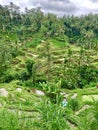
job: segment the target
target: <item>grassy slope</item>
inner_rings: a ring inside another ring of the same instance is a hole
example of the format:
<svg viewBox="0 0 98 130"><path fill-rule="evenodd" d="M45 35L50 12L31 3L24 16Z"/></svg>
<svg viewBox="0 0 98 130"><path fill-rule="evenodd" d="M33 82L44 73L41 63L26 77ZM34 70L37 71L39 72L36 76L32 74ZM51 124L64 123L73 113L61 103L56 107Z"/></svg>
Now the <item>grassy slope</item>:
<svg viewBox="0 0 98 130"><path fill-rule="evenodd" d="M10 111L14 113L20 112L22 111L23 114L19 115L20 114L16 115L20 118L22 117L25 119L26 117L30 117L30 116L34 118L35 122L37 120L38 122L39 114L37 111L37 106L41 106L41 105L46 97L47 96L41 97L36 95L30 91L31 92L27 91L31 89L32 88L22 87L16 84L17 82L18 81L13 81L10 83L0 84L0 88L5 88L9 93L8 97L0 97L0 102L1 106L0 109L1 113L4 109L4 111ZM41 63L41 69L40 68L39 71L41 70L42 73L44 72L44 68L45 60L46 60L44 54L42 54L43 46L42 44L39 48L39 44L36 48L34 47L28 47L26 48L22 47L21 50L21 55L18 56L12 60L11 67L11 73L21 73L25 66L25 62L28 58L32 59L36 61L36 63ZM64 59L65 53L65 46L57 46L57 43L53 43L51 48L52 48L51 50L55 68L56 68L62 64ZM82 97L84 95L89 95L98 94L98 89L94 88L86 88L82 90L81 89L69 90L62 89L62 91L67 91L65 92L69 94L69 96L68 100L70 100L71 96L75 93L79 94L78 95L78 98L81 99L80 101L82 102ZM92 50L88 50L87 53L89 53L91 58L92 58L92 64L94 64L97 68L98 62L98 56L97 52L96 52ZM74 56L77 56L77 54L80 48L79 48L72 45L70 46L72 50L73 52L74 50ZM35 130L40 128L39 127L35 128L33 123L33 125L29 124L28 126L28 130L35 129ZM17 88L22 88L22 92L21 93L16 91ZM25 124L23 127L24 130L27 129L27 125ZM87 104L83 102L81 106L82 108L82 105ZM31 117L31 122L30 120L29 123L32 123L32 118ZM28 123L29 122L25 121L24 122L28 124ZM7 128L4 130L8 130ZM79 118L77 117L76 117L77 119ZM12 129L10 128L9 128L10 130ZM18 129L21 130L21 129L22 128ZM42 51L41 49L42 46ZM9 113L8 116L10 115ZM4 117L0 118L1 119ZM53 40L52 42L54 42ZM87 103L88 104L88 101ZM16 117L15 118L16 120Z"/></svg>
<svg viewBox="0 0 98 130"><path fill-rule="evenodd" d="M25 67L25 63L26 59L33 59L38 66L39 64L39 67L37 71L37 72L41 73L45 73L46 67L46 61L47 59L45 55L46 51L45 50L45 43L42 42L41 44L35 43L39 45L34 46L36 47L32 46L33 42L32 38L31 41L29 41L23 46L22 44L22 47L20 51L20 55L19 55L15 58L12 60L12 66L11 70L15 72L21 73L22 69L23 71ZM52 43L51 44L50 50L51 54L52 64L53 70L57 70L60 71L58 70L62 67L64 60L64 58L66 54L67 49L64 48L66 48L66 44L65 43L61 43L55 40L49 40L48 42ZM87 50L86 53L90 57L90 61L94 66L98 67L98 55L97 51L91 50ZM78 55L80 48L73 45L70 45L70 47L73 53L73 57L75 60L77 56L78 58ZM28 43L28 42L30 43L30 47ZM24 47L26 46L28 45L28 47ZM52 72L55 73L55 71ZM35 42L35 39L34 40Z"/></svg>

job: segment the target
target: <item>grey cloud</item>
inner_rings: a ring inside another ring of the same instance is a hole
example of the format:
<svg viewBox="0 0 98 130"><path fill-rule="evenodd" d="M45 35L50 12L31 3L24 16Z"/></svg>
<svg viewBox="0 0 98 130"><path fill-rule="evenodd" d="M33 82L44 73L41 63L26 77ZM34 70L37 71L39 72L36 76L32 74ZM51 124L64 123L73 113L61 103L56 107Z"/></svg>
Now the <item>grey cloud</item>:
<svg viewBox="0 0 98 130"><path fill-rule="evenodd" d="M91 12L93 13L97 13L98 15L98 0L0 0L0 4L7 4L11 2L9 1L11 1L16 4L18 4L21 8L22 11L24 9L22 8L28 7L29 9L32 8L41 7L42 11L44 11L46 13L50 12L58 15L59 16L63 16L64 14L71 15L78 15L87 14Z"/></svg>
<svg viewBox="0 0 98 130"><path fill-rule="evenodd" d="M57 4L53 3L49 3L51 4L45 4L47 5L43 4L42 7L43 8L46 10L49 9L50 11L50 9L54 11L64 11L66 13L67 12L71 12L76 10L76 7L74 5L65 3L55 3Z"/></svg>
<svg viewBox="0 0 98 130"><path fill-rule="evenodd" d="M89 0L94 3L98 3L98 0Z"/></svg>
<svg viewBox="0 0 98 130"><path fill-rule="evenodd" d="M45 13L48 12L54 13L60 16L63 16L64 14L71 15L78 15L87 14L91 12L94 13L98 13L98 7L96 10L96 8L94 9L93 7L93 9L88 6L90 5L86 5L88 1L89 2L94 6L95 2L94 4L95 1L93 0L84 0L86 1L80 0L78 2L80 3L78 3L77 4L77 0L76 1L74 0L36 0L32 1L34 0L29 0L30 4L34 5L36 7L40 6ZM85 6L83 6L84 3ZM97 0L96 0L97 2L98 2ZM83 4L81 4L82 2Z"/></svg>
<svg viewBox="0 0 98 130"><path fill-rule="evenodd" d="M50 0L52 1L48 0L40 0L42 1L38 0L35 1L29 0L30 3L36 6L40 6L42 9L43 10L46 12L49 11L49 12L57 14L61 14L62 12L62 15L66 14L70 14L74 13L77 9L74 3L70 2L70 0Z"/></svg>

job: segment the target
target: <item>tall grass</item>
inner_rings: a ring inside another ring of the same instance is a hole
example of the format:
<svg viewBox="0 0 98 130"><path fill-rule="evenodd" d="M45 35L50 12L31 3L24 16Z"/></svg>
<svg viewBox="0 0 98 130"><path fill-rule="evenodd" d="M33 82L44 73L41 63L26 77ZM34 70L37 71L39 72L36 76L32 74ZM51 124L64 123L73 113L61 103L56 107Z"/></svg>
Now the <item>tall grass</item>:
<svg viewBox="0 0 98 130"><path fill-rule="evenodd" d="M31 120L33 119L27 118L26 119L24 114L20 115L19 115L18 111L16 111L12 113L13 112L6 110L8 109L3 109L3 107L0 111L0 130L35 130L34 126L34 122Z"/></svg>
<svg viewBox="0 0 98 130"><path fill-rule="evenodd" d="M54 104L49 101L47 101L41 105L38 109L40 111L41 115L41 129L44 130L69 130L70 128L68 125L65 114L66 114L65 111L65 109L61 106L57 104Z"/></svg>
<svg viewBox="0 0 98 130"><path fill-rule="evenodd" d="M92 107L88 109L87 109L83 112L81 113L79 118L80 118L78 121L78 129L76 130L98 130L98 102L94 102Z"/></svg>
<svg viewBox="0 0 98 130"><path fill-rule="evenodd" d="M94 118L91 124L91 130L94 130L92 129L97 130L98 130L98 101L96 102L94 102L93 114Z"/></svg>

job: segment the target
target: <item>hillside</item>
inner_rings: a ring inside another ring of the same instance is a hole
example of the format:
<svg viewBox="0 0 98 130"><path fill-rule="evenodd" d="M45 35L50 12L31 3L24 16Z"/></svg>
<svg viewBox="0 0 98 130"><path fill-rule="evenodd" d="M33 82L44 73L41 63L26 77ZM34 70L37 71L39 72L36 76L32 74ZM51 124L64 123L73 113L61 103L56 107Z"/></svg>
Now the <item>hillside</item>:
<svg viewBox="0 0 98 130"><path fill-rule="evenodd" d="M74 16L68 16L58 17L53 14L45 14L38 8L33 8L21 14L19 10L15 11L15 9L12 2L11 4L10 6L5 6L0 5L0 130L98 130L98 50L98 14L91 14L83 16L78 17Z"/></svg>
<svg viewBox="0 0 98 130"><path fill-rule="evenodd" d="M81 123L89 122L89 118L90 114L94 112L98 105L93 102L97 103L98 99L98 90L96 86L98 82L92 82L86 86L85 87L87 88L82 89L68 90L65 85L64 87L60 89L59 97L60 96L62 92L67 98L68 105L65 109L62 105L62 101L60 101L60 105L54 106L57 104L48 104L46 103L50 101L51 97L48 96L47 93L54 93L55 90L46 90L38 84L34 86L31 77L30 80L20 82L21 79L19 77L26 69L26 62L28 59L33 60L38 67L36 70L36 79L37 83L38 81L42 82L46 80L45 74L48 74L46 73L47 67L47 55L45 55L46 51L41 51L45 49L45 43L46 41L42 41L38 46L34 47L29 47L21 46L19 48L19 53L16 57L11 60L11 63L9 68L6 73L8 74L9 78L5 76L6 80L5 81L10 83L4 83L0 84L0 124L1 130L3 130L2 128L6 129L7 130L14 130L18 128L19 130L23 129L30 130L39 130L48 129L50 126L50 129L57 129L62 129L62 125L61 123L65 124L66 129L76 130L80 129L83 130L85 126ZM70 46L70 48L72 52L72 59L71 61L76 64L77 60L77 58L79 58L80 47L77 47L73 45L69 45L69 46L68 48L67 45L61 46L57 46L55 42L54 44L51 40L46 42L51 42L49 51L51 52L52 71L50 74L54 80L50 80L53 81L58 82L56 78L57 78L57 75L61 77L62 73L61 69L63 69L65 56L67 56L68 50ZM97 60L98 55L97 51L93 50L86 50L86 57L87 55L91 59L89 65L90 63L93 67L97 69L98 65L98 58ZM55 121L59 122L61 124L59 124L58 128L55 125ZM86 127L90 128L90 124L86 124L85 129L86 130ZM82 117L82 115L86 113L87 113L86 117ZM43 92L43 88L46 92L46 94L44 93ZM52 113L56 112L54 117ZM89 123L93 124L93 120ZM9 77L13 76L13 78L12 79ZM40 91L37 94L36 91ZM64 113L66 113L66 116L64 116ZM94 121L97 121L95 117ZM17 78L14 76L18 75ZM46 123L47 119L49 121ZM92 106L94 106L93 110ZM54 86L55 88L55 83ZM63 96L62 99L63 101ZM59 113L61 112L62 114ZM47 115L49 114L50 116ZM59 116L59 120L58 119Z"/></svg>

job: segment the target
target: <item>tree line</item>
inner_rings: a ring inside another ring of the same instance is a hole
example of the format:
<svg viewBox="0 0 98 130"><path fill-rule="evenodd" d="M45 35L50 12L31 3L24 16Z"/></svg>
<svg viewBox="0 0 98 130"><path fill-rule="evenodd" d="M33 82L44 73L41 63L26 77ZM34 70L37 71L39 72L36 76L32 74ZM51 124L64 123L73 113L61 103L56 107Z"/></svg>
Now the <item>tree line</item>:
<svg viewBox="0 0 98 130"><path fill-rule="evenodd" d="M69 42L69 43L74 44L81 46L83 46L86 48L97 48L98 46L98 14L91 14L83 16L70 16L66 15L62 17L57 17L56 15L48 13L49 14L44 14L39 7L37 8L33 8L31 9L25 8L25 12L23 13L20 12L20 7L19 7L11 2L10 5L8 5L4 6L0 5L0 30L1 36L2 38L3 34L11 35L17 35L17 39L20 40L24 40L27 38L32 36L33 34L40 33L41 37L44 38L49 37L54 38L60 41L66 41L67 38ZM14 31L14 34L13 33Z"/></svg>

